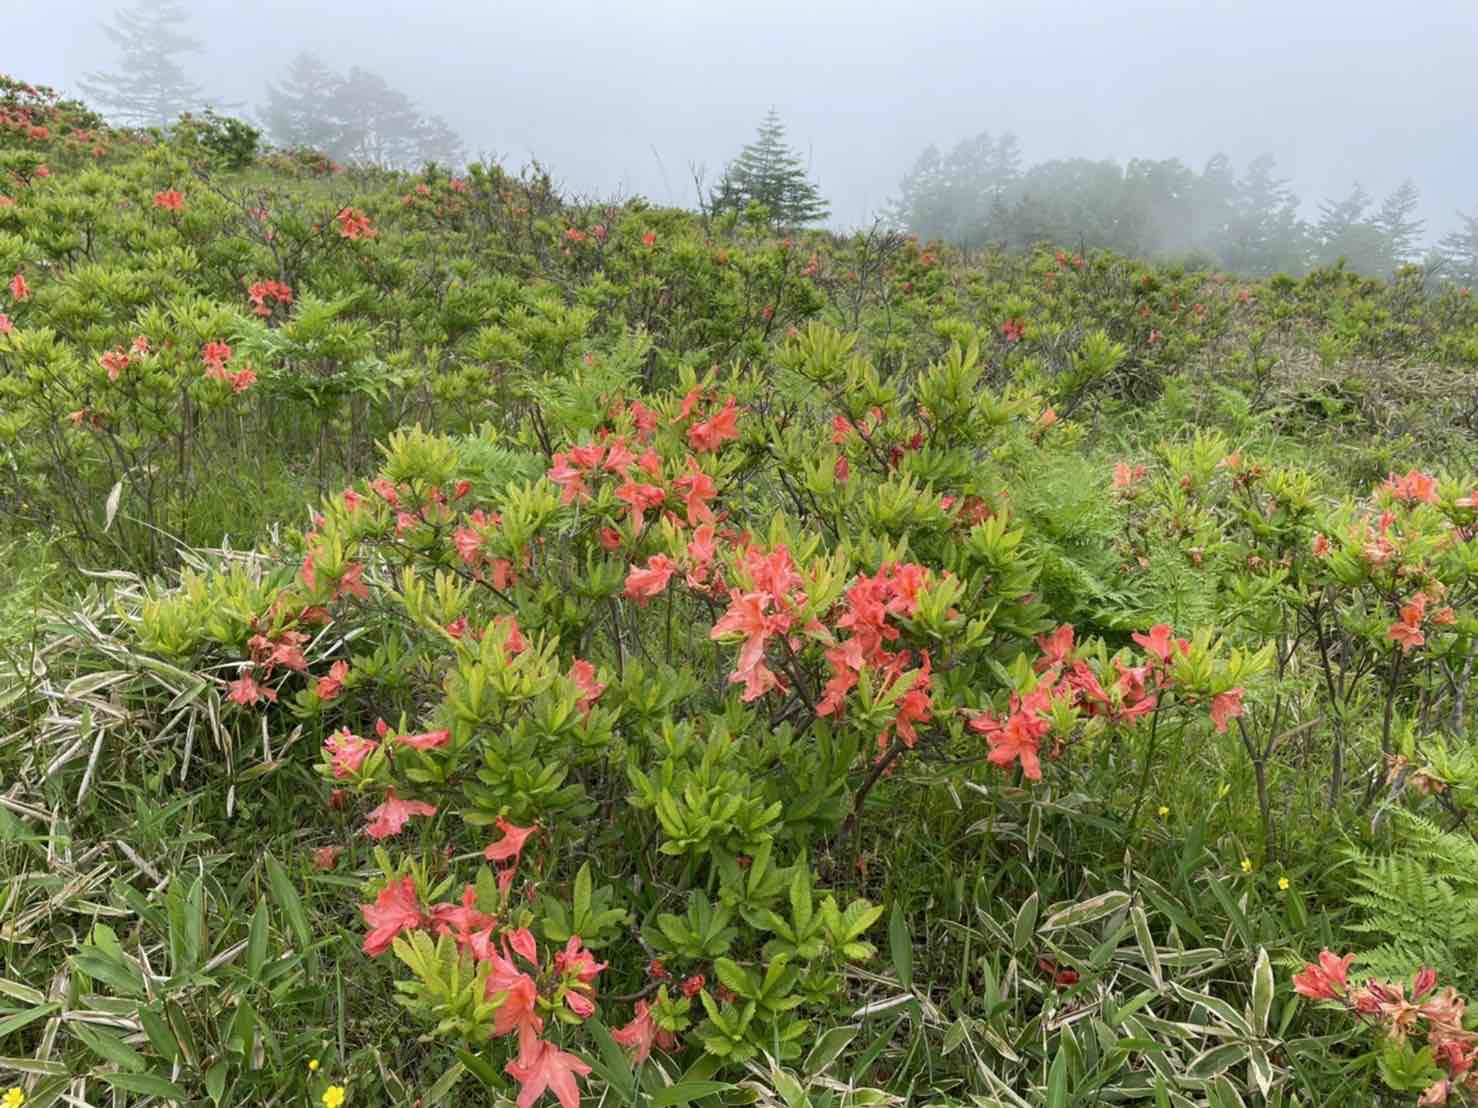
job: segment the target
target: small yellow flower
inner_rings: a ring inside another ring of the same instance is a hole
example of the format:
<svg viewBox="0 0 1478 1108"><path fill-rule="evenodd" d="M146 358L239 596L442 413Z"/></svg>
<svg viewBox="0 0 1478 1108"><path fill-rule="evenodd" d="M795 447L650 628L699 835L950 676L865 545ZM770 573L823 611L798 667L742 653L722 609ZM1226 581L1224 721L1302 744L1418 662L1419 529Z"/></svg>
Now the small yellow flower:
<svg viewBox="0 0 1478 1108"><path fill-rule="evenodd" d="M1240 863L1242 871L1245 873L1251 873L1253 868L1253 864L1250 858L1243 858Z"/></svg>
<svg viewBox="0 0 1478 1108"><path fill-rule="evenodd" d="M308 1063L309 1072L317 1072L320 1067L320 1060L317 1058L313 1058Z"/></svg>
<svg viewBox="0 0 1478 1108"><path fill-rule="evenodd" d="M20 1108L25 1102L26 1096L22 1088L16 1086L8 1089L0 1103L5 1108Z"/></svg>
<svg viewBox="0 0 1478 1108"><path fill-rule="evenodd" d="M1280 877L1278 881L1278 888L1282 891L1288 891L1291 887L1291 881L1286 877Z"/></svg>
<svg viewBox="0 0 1478 1108"><path fill-rule="evenodd" d="M322 1095L322 1104L327 1108L340 1108L345 1103L346 1091L344 1087L336 1085L330 1085Z"/></svg>
<svg viewBox="0 0 1478 1108"><path fill-rule="evenodd" d="M1170 808L1164 804L1158 807L1158 814L1161 819L1168 817L1170 813Z"/></svg>

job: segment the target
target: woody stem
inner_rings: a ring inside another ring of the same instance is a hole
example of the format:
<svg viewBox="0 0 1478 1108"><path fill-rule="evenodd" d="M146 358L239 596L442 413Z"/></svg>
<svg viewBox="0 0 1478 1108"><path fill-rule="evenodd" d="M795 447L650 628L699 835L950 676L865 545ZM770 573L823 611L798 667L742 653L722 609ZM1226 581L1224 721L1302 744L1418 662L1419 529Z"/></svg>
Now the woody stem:
<svg viewBox="0 0 1478 1108"><path fill-rule="evenodd" d="M1163 697L1157 703L1153 713L1147 749L1134 804L1128 822L1128 826L1131 833L1136 824L1145 799L1150 775L1157 747L1158 723L1164 702Z"/></svg>

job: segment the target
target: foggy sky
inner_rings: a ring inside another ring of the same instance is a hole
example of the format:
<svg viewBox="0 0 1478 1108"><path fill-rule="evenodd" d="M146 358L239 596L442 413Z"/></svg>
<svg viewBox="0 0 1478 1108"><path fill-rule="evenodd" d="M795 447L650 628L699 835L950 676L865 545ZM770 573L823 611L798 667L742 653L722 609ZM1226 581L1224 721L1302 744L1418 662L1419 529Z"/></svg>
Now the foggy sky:
<svg viewBox="0 0 1478 1108"><path fill-rule="evenodd" d="M1409 174L1420 187L1429 241L1457 225L1456 210L1478 215L1478 0L1422 0L1397 7L1369 0L917 0L907 3L777 0L190 0L193 33L207 45L189 72L214 94L255 107L290 55L306 47L340 71L355 63L373 69L458 128L472 154L500 155L512 168L537 155L572 191L603 196L640 193L658 202L693 204L690 162L707 164L710 183L773 103L843 226L867 222L930 141L945 148L982 130L1015 132L1027 164L1059 156L1180 158L1198 171L1211 154L1226 152L1240 169L1261 151L1272 152L1312 217L1320 200L1344 195L1357 178L1378 200ZM0 0L0 71L74 92L79 75L116 64L98 22L111 19L117 0Z"/></svg>

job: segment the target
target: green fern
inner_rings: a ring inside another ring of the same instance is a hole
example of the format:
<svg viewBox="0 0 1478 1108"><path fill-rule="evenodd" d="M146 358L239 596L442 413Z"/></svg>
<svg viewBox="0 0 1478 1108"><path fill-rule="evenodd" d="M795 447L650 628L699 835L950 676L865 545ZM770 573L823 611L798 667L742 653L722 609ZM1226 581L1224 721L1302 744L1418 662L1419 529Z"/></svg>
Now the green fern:
<svg viewBox="0 0 1478 1108"><path fill-rule="evenodd" d="M1058 470L1033 475L1016 496L1014 507L1030 525L1025 548L1039 562L1039 593L1053 611L1088 632L1121 631L1142 626L1145 607L1137 581L1132 589L1121 570L1114 542L1118 518L1104 494L1102 476L1088 461L1065 462Z"/></svg>
<svg viewBox="0 0 1478 1108"><path fill-rule="evenodd" d="M1478 981L1478 844L1469 834L1447 832L1425 817L1402 809L1391 810L1395 852L1385 856L1362 851L1355 853L1355 882L1360 891L1349 900L1362 914L1349 930L1375 943L1361 954L1360 967L1370 978L1409 979L1423 965L1437 970L1440 980L1468 992Z"/></svg>

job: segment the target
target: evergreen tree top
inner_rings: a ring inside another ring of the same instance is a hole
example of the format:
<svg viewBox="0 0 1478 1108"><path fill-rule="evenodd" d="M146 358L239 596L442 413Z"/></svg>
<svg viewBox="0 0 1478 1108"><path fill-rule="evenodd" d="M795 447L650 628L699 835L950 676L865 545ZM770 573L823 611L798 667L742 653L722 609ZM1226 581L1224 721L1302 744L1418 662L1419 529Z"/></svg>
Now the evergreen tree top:
<svg viewBox="0 0 1478 1108"><path fill-rule="evenodd" d="M726 168L711 196L713 211L742 210L752 202L761 203L769 209L773 220L781 226L799 226L825 219L830 213L829 206L811 180L800 155L787 144L784 124L773 106L758 127L755 139L746 145Z"/></svg>

